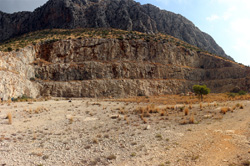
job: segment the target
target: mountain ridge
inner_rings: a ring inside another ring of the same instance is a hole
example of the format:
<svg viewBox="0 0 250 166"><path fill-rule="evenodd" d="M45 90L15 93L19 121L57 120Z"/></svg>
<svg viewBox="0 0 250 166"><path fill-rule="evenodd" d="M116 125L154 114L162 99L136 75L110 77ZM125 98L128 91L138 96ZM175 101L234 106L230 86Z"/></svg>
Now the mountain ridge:
<svg viewBox="0 0 250 166"><path fill-rule="evenodd" d="M201 31L190 21L184 17L178 14L164 10L162 10L150 4L141 5L141 4L132 0L59 0L50 0L46 3L32 12L20 12L12 14L0 13L0 42L15 36L34 31L45 29L62 28L62 29L85 28L113 28L131 31L137 31L147 33L163 33L168 34L187 42L200 48L228 59L233 60L232 58L226 55L224 51L214 40L211 36Z"/></svg>

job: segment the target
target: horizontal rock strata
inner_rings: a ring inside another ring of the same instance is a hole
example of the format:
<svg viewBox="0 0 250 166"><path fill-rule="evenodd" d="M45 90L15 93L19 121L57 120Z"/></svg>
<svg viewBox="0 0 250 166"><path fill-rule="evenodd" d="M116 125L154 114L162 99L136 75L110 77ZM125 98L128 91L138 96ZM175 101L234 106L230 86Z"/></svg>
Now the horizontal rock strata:
<svg viewBox="0 0 250 166"><path fill-rule="evenodd" d="M0 53L0 68L1 78L0 91L2 96L6 99L12 97L17 97L24 94L32 97L43 96L78 97L117 97L136 96L185 93L191 91L194 84L206 84L214 92L226 92L231 90L236 86L248 91L250 85L249 74L249 68L245 67L233 62L202 52L196 51L169 43L139 40L97 39L83 38L85 39L71 39L45 43L27 47L19 52Z"/></svg>
<svg viewBox="0 0 250 166"><path fill-rule="evenodd" d="M42 94L56 96L78 96L76 97L86 96L90 97L99 96L105 97L112 96L121 97L139 95L173 94L191 91L194 84L207 84L212 90L212 92L224 92L229 91L236 86L246 89L248 87L247 78L247 68L230 61L207 54L190 50L186 48L169 43L156 42L152 41L134 40L102 39L73 39L59 41L52 43L40 45L37 51L37 58L41 60L35 66L37 77L42 80L43 90Z"/></svg>

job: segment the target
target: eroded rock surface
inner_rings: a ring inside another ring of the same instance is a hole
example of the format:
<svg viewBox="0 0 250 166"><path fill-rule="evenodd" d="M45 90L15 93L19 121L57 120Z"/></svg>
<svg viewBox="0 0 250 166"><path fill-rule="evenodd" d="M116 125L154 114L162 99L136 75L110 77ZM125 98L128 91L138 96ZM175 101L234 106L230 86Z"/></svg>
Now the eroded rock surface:
<svg viewBox="0 0 250 166"><path fill-rule="evenodd" d="M159 33L159 32L173 36L207 51L232 60L231 56L227 56L223 50L214 40L211 36L201 31L190 21L181 15L160 9L150 4L142 5L132 0L49 0L46 4L32 12L22 12L11 14L0 12L0 41L8 39L14 36L20 35L29 32L45 29L61 28L65 29L80 28L112 28L121 29L129 31L136 31L148 33Z"/></svg>
<svg viewBox="0 0 250 166"><path fill-rule="evenodd" d="M248 85L248 69L235 63L207 54L194 51L169 43L137 40L99 39L74 39L70 40L63 40L53 43L41 45L37 50L37 58L47 61L36 66L36 75L42 80L47 80L39 82L44 86L42 93L44 95L76 97L86 96L91 97L105 96L126 97L124 96L168 94L184 93L192 90L193 84L205 84L209 86L213 92L224 92L232 90L236 85L247 91Z"/></svg>
<svg viewBox="0 0 250 166"><path fill-rule="evenodd" d="M85 38L83 39L73 39L61 40L54 42L49 42L27 47L19 52L1 53L1 83L1 91L6 97L16 97L24 94L35 97L39 94L43 96L74 97L121 97L143 95L176 94L185 93L191 91L194 84L206 84L214 92L227 92L237 87L245 90L249 90L249 69L241 65L203 52L195 51L169 43L131 39L122 40L114 39Z"/></svg>
<svg viewBox="0 0 250 166"><path fill-rule="evenodd" d="M32 78L35 78L35 68L31 65L30 64L34 61L35 57L35 49L32 47L28 47L19 52L4 53L0 52L0 98L2 98L5 100L12 97L18 97L24 95L24 94L28 96L35 97L40 96L40 88L38 83L32 82Z"/></svg>

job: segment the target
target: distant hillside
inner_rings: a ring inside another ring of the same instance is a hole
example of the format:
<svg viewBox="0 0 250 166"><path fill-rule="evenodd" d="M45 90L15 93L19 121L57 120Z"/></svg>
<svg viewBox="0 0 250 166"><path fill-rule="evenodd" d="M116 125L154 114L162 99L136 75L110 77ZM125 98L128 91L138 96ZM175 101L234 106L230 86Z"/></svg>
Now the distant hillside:
<svg viewBox="0 0 250 166"><path fill-rule="evenodd" d="M63 29L86 28L113 28L131 31L137 31L151 34L154 33L163 33L168 34L187 42L200 48L223 57L233 60L231 57L227 56L223 50L214 40L211 36L201 31L191 22L184 17L158 8L150 4L142 5L132 0L49 0L46 4L32 12L22 12L11 14L0 12L0 41L3 41L19 35L34 31L45 29L63 28Z"/></svg>

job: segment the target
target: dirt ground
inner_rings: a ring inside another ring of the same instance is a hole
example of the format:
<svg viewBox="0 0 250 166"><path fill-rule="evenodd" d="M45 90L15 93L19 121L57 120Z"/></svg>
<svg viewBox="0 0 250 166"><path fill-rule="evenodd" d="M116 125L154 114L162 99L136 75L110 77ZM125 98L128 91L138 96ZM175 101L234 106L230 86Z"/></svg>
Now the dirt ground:
<svg viewBox="0 0 250 166"><path fill-rule="evenodd" d="M14 166L18 165L29 166L51 166L96 165L103 166L107 165L114 166L234 166L239 165L246 166L250 165L250 101L245 100L237 101L230 101L206 103L168 105L164 104L137 102L129 102L99 99L89 99L87 98L66 100L66 99L55 98L47 101L36 101L9 103L2 103L0 106L0 165L5 166Z"/></svg>

